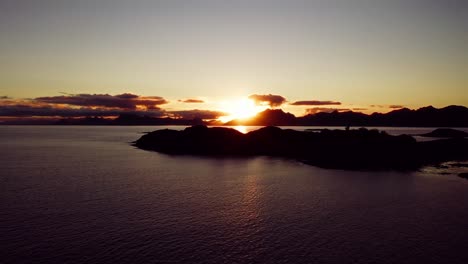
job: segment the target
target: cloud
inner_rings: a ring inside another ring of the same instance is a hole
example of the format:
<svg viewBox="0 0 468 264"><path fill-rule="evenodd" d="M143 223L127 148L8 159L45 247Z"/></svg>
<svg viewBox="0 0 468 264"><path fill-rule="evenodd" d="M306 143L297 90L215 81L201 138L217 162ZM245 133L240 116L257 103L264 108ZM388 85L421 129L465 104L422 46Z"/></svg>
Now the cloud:
<svg viewBox="0 0 468 264"><path fill-rule="evenodd" d="M195 109L193 110L189 110L171 111L165 112L171 117L176 118L193 119L197 118L204 119L216 119L220 117L221 116L225 116L229 114L219 111L205 110L201 110Z"/></svg>
<svg viewBox="0 0 468 264"><path fill-rule="evenodd" d="M200 110L196 109L192 110L166 111L160 109L148 110L150 109L138 110L113 108L99 107L101 108L83 107L77 108L66 106L64 107L59 105L39 103L32 101L18 101L17 105L12 103L0 105L0 117L15 117L19 118L30 117L54 117L71 118L91 116L104 117L118 116L122 114L132 114L142 116L179 118L190 119L200 118L201 119L215 119L228 114L220 111L204 110Z"/></svg>
<svg viewBox="0 0 468 264"><path fill-rule="evenodd" d="M299 106L303 105L314 105L318 106L325 105L341 105L341 102L331 101L320 101L313 100L309 101L297 101L293 103L290 104L293 105Z"/></svg>
<svg viewBox="0 0 468 264"><path fill-rule="evenodd" d="M366 108L352 108L353 111L365 111L369 109Z"/></svg>
<svg viewBox="0 0 468 264"><path fill-rule="evenodd" d="M267 94L269 95L264 95L252 94L254 95L250 95L248 98L252 100L258 105L268 105L271 107L276 107L281 106L284 102L285 104L286 100L283 96L277 95Z"/></svg>
<svg viewBox="0 0 468 264"><path fill-rule="evenodd" d="M186 99L184 100L178 100L179 102L188 103L204 103L204 101L199 99Z"/></svg>
<svg viewBox="0 0 468 264"><path fill-rule="evenodd" d="M0 100L5 100L12 99L10 97L6 96L0 96Z"/></svg>
<svg viewBox="0 0 468 264"><path fill-rule="evenodd" d="M398 109L403 108L406 106L400 105L389 105L388 107L392 109Z"/></svg>
<svg viewBox="0 0 468 264"><path fill-rule="evenodd" d="M104 117L111 116L117 116L124 113L130 113L139 115L154 116L162 116L165 112L158 110L147 111L141 110L132 110L105 108L99 108L83 107L79 108L63 107L59 107L52 105L43 105L25 104L21 103L17 104L0 105L0 116L7 117L73 117L96 116Z"/></svg>
<svg viewBox="0 0 468 264"><path fill-rule="evenodd" d="M306 114L314 114L322 112L329 113L336 111L341 112L346 111L350 111L350 109L344 108L336 108L318 107L313 107L315 108L310 108L306 109Z"/></svg>
<svg viewBox="0 0 468 264"><path fill-rule="evenodd" d="M192 119L198 118L203 119L215 119L228 114L220 111L193 109L195 110L166 111L158 106L167 102L164 98L157 96L141 96L129 93L117 94L119 95L97 94L66 94L62 96L58 96L42 97L31 99L2 100L0 104L0 117L9 118L47 117L54 118L58 117L67 118L83 117L87 116L106 117L118 116L122 114L132 114L141 116L162 117L166 117ZM186 99L192 101L197 99Z"/></svg>
<svg viewBox="0 0 468 264"><path fill-rule="evenodd" d="M139 96L134 94L128 93L123 93L125 94L115 95L115 97L123 99L134 99L139 97Z"/></svg>
<svg viewBox="0 0 468 264"><path fill-rule="evenodd" d="M75 106L96 107L102 107L126 109L135 109L140 108L155 109L159 109L157 106L168 103L164 98L157 96L141 96L129 93L124 93L119 95L99 94L72 94L60 96L42 97L35 98L34 101L52 104L62 104Z"/></svg>

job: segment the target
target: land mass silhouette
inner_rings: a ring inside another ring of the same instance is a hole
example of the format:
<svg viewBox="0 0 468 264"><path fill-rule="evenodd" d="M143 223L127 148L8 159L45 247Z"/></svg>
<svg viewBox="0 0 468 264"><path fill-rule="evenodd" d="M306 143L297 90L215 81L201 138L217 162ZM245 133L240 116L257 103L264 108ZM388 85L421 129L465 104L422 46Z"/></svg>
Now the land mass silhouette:
<svg viewBox="0 0 468 264"><path fill-rule="evenodd" d="M208 128L202 125L188 127L181 131L168 129L158 130L146 134L133 143L138 148L176 155L198 155L218 157L235 156L252 156L261 155L290 158L321 167L339 169L362 170L415 170L425 165L436 164L447 161L468 159L468 139L459 137L422 142L418 142L412 137L408 135L392 136L383 131L364 129L338 130L300 131L269 126L244 134L234 129L219 127Z"/></svg>
<svg viewBox="0 0 468 264"><path fill-rule="evenodd" d="M423 134L419 135L425 137L444 138L454 138L459 137L461 138L468 137L468 133L466 132L454 129L446 128L439 128L435 130L428 133Z"/></svg>
<svg viewBox="0 0 468 264"><path fill-rule="evenodd" d="M468 127L468 108L463 106L457 106L453 105L438 109L430 106L412 110L404 108L385 113L375 113L368 115L363 113L350 111L343 111L323 112L297 117L280 109L268 109L259 113L252 118L239 120L232 120L226 123L222 123L218 120L205 120L196 117L191 119L185 118L156 117L139 115L127 113L123 113L116 118L93 117L52 119L43 118L37 119L16 119L8 121L0 122L0 125L117 125L121 126L134 125L185 125L233 126L237 125L256 126L344 126L361 127L365 126L408 127Z"/></svg>
<svg viewBox="0 0 468 264"><path fill-rule="evenodd" d="M224 125L272 126L356 126L360 127L364 126L411 127L468 127L468 107L452 105L439 109L429 106L413 110L406 108L396 110L386 113L375 113L368 115L363 113L350 111L344 111L322 112L313 114L309 114L301 117L296 117L290 113L286 113L279 109L268 109L258 114L254 118L239 120L231 120Z"/></svg>

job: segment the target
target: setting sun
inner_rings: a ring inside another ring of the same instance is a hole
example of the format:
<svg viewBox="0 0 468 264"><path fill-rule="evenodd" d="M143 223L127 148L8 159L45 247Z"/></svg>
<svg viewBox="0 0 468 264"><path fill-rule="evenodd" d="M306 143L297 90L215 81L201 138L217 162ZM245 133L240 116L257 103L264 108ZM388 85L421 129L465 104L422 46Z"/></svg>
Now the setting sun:
<svg viewBox="0 0 468 264"><path fill-rule="evenodd" d="M221 103L220 106L223 111L230 115L220 117L219 120L225 122L235 119L244 119L249 118L255 116L258 112L262 111L264 107L256 105L252 100L246 98L242 98L237 100L227 101Z"/></svg>

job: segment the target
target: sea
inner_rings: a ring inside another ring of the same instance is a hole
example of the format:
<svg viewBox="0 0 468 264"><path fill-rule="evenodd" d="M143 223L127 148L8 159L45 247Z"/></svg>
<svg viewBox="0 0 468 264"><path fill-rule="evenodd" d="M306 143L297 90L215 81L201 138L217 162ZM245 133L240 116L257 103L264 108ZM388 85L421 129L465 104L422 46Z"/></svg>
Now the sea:
<svg viewBox="0 0 468 264"><path fill-rule="evenodd" d="M105 126L0 126L0 263L448 263L468 263L468 180L458 177L458 173L468 171L465 162L425 167L418 171L351 171L323 169L292 160L262 156L246 158L214 158L191 156L174 156L138 149L130 144L146 132L164 128L181 129L185 127ZM379 128L391 134L419 134L433 130L429 128ZM238 127L243 133L257 128L253 127ZM311 129L306 127L293 127L298 130Z"/></svg>

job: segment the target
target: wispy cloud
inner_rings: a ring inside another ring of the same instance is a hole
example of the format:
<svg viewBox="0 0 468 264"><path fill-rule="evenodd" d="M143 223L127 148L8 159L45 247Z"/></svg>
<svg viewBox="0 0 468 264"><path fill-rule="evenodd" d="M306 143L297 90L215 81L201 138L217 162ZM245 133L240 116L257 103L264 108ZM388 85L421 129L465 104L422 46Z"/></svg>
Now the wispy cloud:
<svg viewBox="0 0 468 264"><path fill-rule="evenodd" d="M392 109L400 109L406 107L402 105L389 105L388 107Z"/></svg>
<svg viewBox="0 0 468 264"><path fill-rule="evenodd" d="M318 107L313 107L315 108L310 108L306 109L306 114L314 114L322 112L329 113L336 111L341 112L346 111L350 111L350 109L346 108L336 108Z"/></svg>
<svg viewBox="0 0 468 264"><path fill-rule="evenodd" d="M366 108L352 108L353 111L365 111L369 109Z"/></svg>
<svg viewBox="0 0 468 264"><path fill-rule="evenodd" d="M185 99L183 100L178 100L179 102L188 103L204 103L204 101L199 99Z"/></svg>
<svg viewBox="0 0 468 264"><path fill-rule="evenodd" d="M341 102L331 101L323 101L312 100L308 101L297 101L290 104L293 105L298 106L311 105L319 106L326 105L341 105Z"/></svg>

